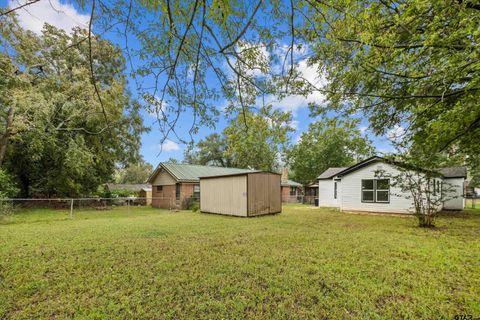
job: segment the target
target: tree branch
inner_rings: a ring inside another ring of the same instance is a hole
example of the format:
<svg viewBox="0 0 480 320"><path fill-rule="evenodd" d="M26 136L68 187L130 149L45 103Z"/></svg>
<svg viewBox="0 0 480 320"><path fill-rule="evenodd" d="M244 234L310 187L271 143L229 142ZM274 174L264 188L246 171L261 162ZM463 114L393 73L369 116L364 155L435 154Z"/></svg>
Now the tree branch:
<svg viewBox="0 0 480 320"><path fill-rule="evenodd" d="M0 17L7 15L15 11L25 7L33 4L40 1L41 0L33 0L17 7L11 9L7 11L0 14Z"/></svg>
<svg viewBox="0 0 480 320"><path fill-rule="evenodd" d="M95 76L94 71L93 61L92 46L92 30L94 14L95 10L96 0L93 0L92 3L91 15L90 17L88 29L88 33L89 55L89 60L91 75L91 81L93 85L98 99L101 106L102 111L106 124L107 128L109 125L108 119L104 105L97 85Z"/></svg>
<svg viewBox="0 0 480 320"><path fill-rule="evenodd" d="M248 21L244 27L234 40L233 40L228 44L221 48L219 52L223 53L225 50L236 44L245 33L248 29L253 20L263 1L264 0L260 0L254 10L251 16Z"/></svg>

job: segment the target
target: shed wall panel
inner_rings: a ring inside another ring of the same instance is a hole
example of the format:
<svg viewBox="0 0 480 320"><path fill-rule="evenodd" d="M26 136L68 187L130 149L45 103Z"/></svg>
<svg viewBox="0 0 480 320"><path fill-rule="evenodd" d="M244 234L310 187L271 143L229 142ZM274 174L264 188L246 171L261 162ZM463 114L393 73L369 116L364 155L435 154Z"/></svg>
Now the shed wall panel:
<svg viewBox="0 0 480 320"><path fill-rule="evenodd" d="M229 176L205 179L200 179L200 210L203 212L215 213L228 215L243 216L247 216L247 175L242 175L240 176Z"/></svg>
<svg viewBox="0 0 480 320"><path fill-rule="evenodd" d="M271 208L270 213L276 213L281 212L282 208L281 193L281 176L272 174L270 174L269 177L269 182L270 198Z"/></svg>
<svg viewBox="0 0 480 320"><path fill-rule="evenodd" d="M280 175L261 172L263 173L252 173L248 175L248 211L250 216L266 214L281 212L281 192Z"/></svg>

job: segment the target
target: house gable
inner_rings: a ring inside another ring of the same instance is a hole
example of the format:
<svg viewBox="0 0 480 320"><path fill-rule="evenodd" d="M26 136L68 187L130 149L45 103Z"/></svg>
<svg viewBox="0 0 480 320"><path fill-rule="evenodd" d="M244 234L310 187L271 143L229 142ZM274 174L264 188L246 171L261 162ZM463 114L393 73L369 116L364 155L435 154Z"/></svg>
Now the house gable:
<svg viewBox="0 0 480 320"><path fill-rule="evenodd" d="M150 183L155 186L160 185L172 185L176 184L177 180L168 172L163 168L159 167L152 176L149 180Z"/></svg>

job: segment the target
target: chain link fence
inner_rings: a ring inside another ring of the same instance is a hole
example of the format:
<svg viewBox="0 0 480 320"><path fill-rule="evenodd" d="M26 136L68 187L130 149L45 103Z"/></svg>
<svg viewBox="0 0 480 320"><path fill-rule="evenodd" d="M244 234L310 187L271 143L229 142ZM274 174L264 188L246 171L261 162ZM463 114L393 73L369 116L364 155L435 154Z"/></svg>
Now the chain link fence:
<svg viewBox="0 0 480 320"><path fill-rule="evenodd" d="M0 215L4 216L27 211L41 211L41 209L53 212L66 211L72 219L76 212L94 212L107 211L133 213L142 211L154 207L170 210L174 210L178 208L175 199L164 197L112 197L110 198L19 198L0 199Z"/></svg>
<svg viewBox="0 0 480 320"><path fill-rule="evenodd" d="M282 195L282 202L285 203L303 203L304 199L304 196L302 195Z"/></svg>
<svg viewBox="0 0 480 320"><path fill-rule="evenodd" d="M466 197L465 202L465 207L469 209L480 209L480 197L476 196Z"/></svg>

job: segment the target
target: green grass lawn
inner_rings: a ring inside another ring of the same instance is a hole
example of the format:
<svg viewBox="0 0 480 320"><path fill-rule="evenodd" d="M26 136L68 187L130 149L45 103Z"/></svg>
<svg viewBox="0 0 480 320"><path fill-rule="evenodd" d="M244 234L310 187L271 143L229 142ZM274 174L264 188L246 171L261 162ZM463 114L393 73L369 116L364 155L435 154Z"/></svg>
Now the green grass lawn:
<svg viewBox="0 0 480 320"><path fill-rule="evenodd" d="M171 213L163 210L134 208L129 212L124 208L107 211L77 211L73 220L69 219L67 211L32 210L16 214L6 223L0 225L0 319L63 318L95 319L138 318L205 318L271 318L392 319L400 318L423 319L452 318L457 314L470 314L480 318L480 211L469 211L464 214L440 217L437 228L428 230L416 228L414 218L347 214L325 209L316 209L295 205L285 207L280 215L254 218L237 218L188 212Z"/></svg>

